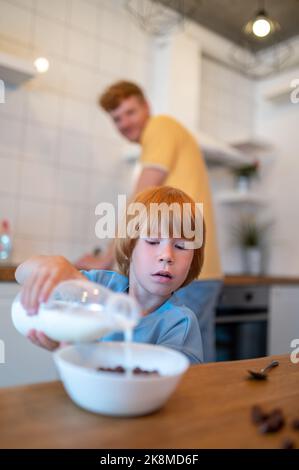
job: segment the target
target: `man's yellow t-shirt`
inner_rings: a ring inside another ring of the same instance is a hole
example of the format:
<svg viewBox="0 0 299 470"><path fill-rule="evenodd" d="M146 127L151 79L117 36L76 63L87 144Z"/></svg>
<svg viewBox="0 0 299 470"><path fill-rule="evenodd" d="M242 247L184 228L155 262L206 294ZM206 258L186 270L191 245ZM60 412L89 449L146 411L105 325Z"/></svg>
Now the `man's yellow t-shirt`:
<svg viewBox="0 0 299 470"><path fill-rule="evenodd" d="M203 203L204 216L206 227L206 241L204 263L199 279L220 279L222 275L213 211L208 175L203 157L198 144L193 136L179 123L174 119L167 116L161 115L152 117L149 119L142 134L141 140L142 152L140 162L143 166L159 167L165 169L168 173L164 184L175 187L182 190L194 199L194 201Z"/></svg>

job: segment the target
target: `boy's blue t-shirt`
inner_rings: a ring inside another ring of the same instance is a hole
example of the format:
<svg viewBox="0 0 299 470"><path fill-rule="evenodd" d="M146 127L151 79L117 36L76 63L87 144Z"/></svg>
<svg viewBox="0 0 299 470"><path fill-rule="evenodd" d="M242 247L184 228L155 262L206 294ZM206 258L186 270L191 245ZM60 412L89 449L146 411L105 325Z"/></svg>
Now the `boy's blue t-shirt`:
<svg viewBox="0 0 299 470"><path fill-rule="evenodd" d="M133 341L138 342L162 345L179 351L183 353L187 356L191 363L198 363L203 362L203 355L201 334L198 322L194 313L188 308L179 304L175 293L157 309L141 319L133 331ZM116 292L126 292L129 286L129 281L127 277L116 272L103 270L80 271L90 281L98 283ZM102 338L103 341L123 341L123 332L115 332Z"/></svg>

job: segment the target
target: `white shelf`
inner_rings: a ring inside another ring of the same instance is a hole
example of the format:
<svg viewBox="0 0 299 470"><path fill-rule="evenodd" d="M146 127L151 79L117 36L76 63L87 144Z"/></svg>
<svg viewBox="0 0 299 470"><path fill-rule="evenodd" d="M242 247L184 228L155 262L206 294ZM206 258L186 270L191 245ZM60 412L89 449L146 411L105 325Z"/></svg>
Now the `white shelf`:
<svg viewBox="0 0 299 470"><path fill-rule="evenodd" d="M226 143L207 134L201 131L200 131L195 135L202 151L207 164L211 165L224 166L232 168L235 168L241 165L251 164L254 161L252 157Z"/></svg>
<svg viewBox="0 0 299 470"><path fill-rule="evenodd" d="M3 53L0 53L0 77L5 83L15 85L19 85L24 82L34 77L36 73L34 66L30 62L23 59L18 58L14 56Z"/></svg>
<svg viewBox="0 0 299 470"><path fill-rule="evenodd" d="M234 190L229 190L227 191L223 191L216 195L216 201L222 204L246 204L257 205L261 206L266 204L266 200L259 195L249 191L247 192L241 192Z"/></svg>
<svg viewBox="0 0 299 470"><path fill-rule="evenodd" d="M242 165L250 164L254 162L255 158L244 151L238 149L201 131L196 133L192 132L195 137L196 138L205 159L208 165L225 166L231 168L236 168ZM129 144L124 145L122 156L123 159L128 162L136 162L141 154L141 150L139 144Z"/></svg>
<svg viewBox="0 0 299 470"><path fill-rule="evenodd" d="M284 84L274 87L266 92L264 94L264 98L269 101L273 101L280 100L284 99L288 97L290 101L290 96L293 89L294 88L291 88L289 82L288 84Z"/></svg>
<svg viewBox="0 0 299 470"><path fill-rule="evenodd" d="M273 149L273 145L268 142L262 140L257 138L253 138L253 139L235 142L231 142L230 145L234 148L240 151L253 156L254 155L258 155L262 153L269 153L274 150Z"/></svg>
<svg viewBox="0 0 299 470"><path fill-rule="evenodd" d="M273 162L275 158L275 149L273 145L269 142L257 137L253 137L252 139L244 140L245 141L231 142L230 144L232 147L247 155L251 157L253 162L258 162L261 170Z"/></svg>

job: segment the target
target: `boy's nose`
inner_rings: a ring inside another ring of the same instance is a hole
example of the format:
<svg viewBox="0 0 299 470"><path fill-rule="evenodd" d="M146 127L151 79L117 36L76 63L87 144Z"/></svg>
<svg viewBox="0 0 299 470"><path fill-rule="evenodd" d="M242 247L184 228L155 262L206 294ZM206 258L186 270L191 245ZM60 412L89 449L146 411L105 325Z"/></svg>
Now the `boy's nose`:
<svg viewBox="0 0 299 470"><path fill-rule="evenodd" d="M166 248L160 253L159 257L159 261L163 262L172 263L174 261L173 256L173 254L171 248Z"/></svg>

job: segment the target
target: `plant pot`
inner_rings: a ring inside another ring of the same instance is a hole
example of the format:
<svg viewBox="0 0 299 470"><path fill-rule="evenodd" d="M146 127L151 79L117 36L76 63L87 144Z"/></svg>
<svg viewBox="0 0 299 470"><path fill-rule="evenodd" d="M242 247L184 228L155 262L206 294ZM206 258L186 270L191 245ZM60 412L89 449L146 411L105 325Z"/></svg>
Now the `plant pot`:
<svg viewBox="0 0 299 470"><path fill-rule="evenodd" d="M244 257L244 269L246 273L254 275L259 275L261 272L261 266L262 256L260 248L257 248L253 247L251 248L245 248L243 253Z"/></svg>

